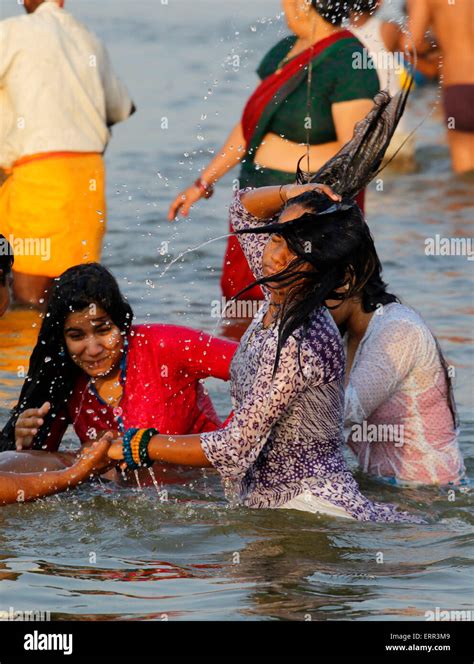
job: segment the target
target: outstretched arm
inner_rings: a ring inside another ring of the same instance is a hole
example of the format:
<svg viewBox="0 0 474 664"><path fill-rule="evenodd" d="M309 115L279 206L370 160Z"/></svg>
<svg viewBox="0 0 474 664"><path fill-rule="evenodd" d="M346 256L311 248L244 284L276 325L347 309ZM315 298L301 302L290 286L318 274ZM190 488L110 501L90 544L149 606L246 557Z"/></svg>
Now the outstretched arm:
<svg viewBox="0 0 474 664"><path fill-rule="evenodd" d="M0 471L0 505L30 501L67 490L76 486L94 474L106 471L111 464L107 461L107 453L112 439L112 435L107 435L85 450L73 465L69 467L64 461L64 468L54 471L27 473L18 473L13 466L10 471Z"/></svg>
<svg viewBox="0 0 474 664"><path fill-rule="evenodd" d="M237 165L244 157L246 150L246 144L243 133L241 122L239 121L232 130L223 146L218 150L216 155L206 168L200 173L200 178L210 186L212 186L220 180L226 173ZM197 187L192 185L185 190L179 193L169 208L168 218L171 222L179 212L185 217L189 212L192 205L204 196L204 192Z"/></svg>

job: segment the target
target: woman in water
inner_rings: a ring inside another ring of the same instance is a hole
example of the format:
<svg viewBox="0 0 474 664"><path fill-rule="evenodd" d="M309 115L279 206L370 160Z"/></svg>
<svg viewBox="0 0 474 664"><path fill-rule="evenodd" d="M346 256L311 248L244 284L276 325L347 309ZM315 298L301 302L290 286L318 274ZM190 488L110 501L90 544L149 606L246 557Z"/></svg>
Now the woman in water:
<svg viewBox="0 0 474 664"><path fill-rule="evenodd" d="M377 264L377 256L369 230L355 201L334 195L328 187L310 184L263 188L238 192L230 211L230 220L259 284L264 287L266 302L245 334L232 362L231 375L234 412L225 427L212 432L187 436L149 435L144 431L144 444L136 430L126 432L122 443L114 443L108 453L115 460L125 459L128 466L154 461L216 468L223 477L228 496L247 506L257 508L291 508L353 519L379 521L411 521L414 517L398 512L393 505L372 502L362 495L343 457L344 354L340 334L323 302L330 298L344 300L360 293ZM322 188L328 196L319 193Z"/></svg>
<svg viewBox="0 0 474 664"><path fill-rule="evenodd" d="M336 323L346 339L347 356L345 412L346 426L351 427L348 443L363 471L392 482L441 485L460 482L464 473L464 465L457 439L457 420L448 369L436 340L419 314L388 292L381 276L381 267L379 263L359 295L341 302L327 302Z"/></svg>
<svg viewBox="0 0 474 664"><path fill-rule="evenodd" d="M184 217L194 203L211 195L215 184L230 170L241 163L239 179L240 187L258 187L294 182L295 165L306 152L305 143L309 143L309 160L307 170L314 173L352 137L355 124L367 114L379 89L378 77L374 69L353 67L354 53L363 53L363 46L353 34L340 26L357 0L336 1L332 0L283 0L283 7L288 25L293 34L279 41L264 57L257 71L262 81L248 101L242 116L223 145L195 183L179 194L170 206L169 219L173 220L180 210ZM225 298L233 297L254 280L236 237L231 236L228 242L224 260L221 286ZM258 285L245 293L246 299L263 299L263 294Z"/></svg>
<svg viewBox="0 0 474 664"><path fill-rule="evenodd" d="M52 454L48 452L39 451L3 452L0 456L0 505L27 502L39 498L69 490L96 475L102 474L113 466L106 455L113 435L107 432L103 438L82 449L81 454L69 453L62 453Z"/></svg>
<svg viewBox="0 0 474 664"><path fill-rule="evenodd" d="M5 452L0 455L0 505L11 503L28 501L72 488L95 474L106 471L111 465L106 455L112 436L108 434L88 447L78 457L73 453L66 452L53 456L46 452L37 451L21 452ZM12 249L5 237L0 234L0 318L9 305L9 281L14 260ZM44 472L45 466L49 468L48 472Z"/></svg>
<svg viewBox="0 0 474 664"><path fill-rule="evenodd" d="M184 327L154 324L132 325L133 315L131 307L124 299L114 278L106 268L94 263L71 267L58 279L53 291L18 403L2 433L2 449L25 448L57 452L68 425L72 424L82 445L97 439L106 431L122 431L132 426L157 428L171 434L196 433L215 430L221 423L201 382L209 376L229 380L229 366L236 345Z"/></svg>

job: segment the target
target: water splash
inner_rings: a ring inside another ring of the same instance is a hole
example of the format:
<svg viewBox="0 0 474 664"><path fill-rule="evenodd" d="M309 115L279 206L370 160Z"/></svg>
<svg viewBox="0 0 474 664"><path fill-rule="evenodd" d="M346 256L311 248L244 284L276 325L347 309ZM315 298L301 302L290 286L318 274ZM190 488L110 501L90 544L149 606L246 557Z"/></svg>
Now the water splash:
<svg viewBox="0 0 474 664"><path fill-rule="evenodd" d="M169 263L166 267L163 272L159 274L158 278L162 278L168 271L174 263L175 263L187 254L196 251L205 246L213 242L230 237L234 234L229 233L224 235L212 238L194 247L188 249L182 252Z"/></svg>
<svg viewBox="0 0 474 664"><path fill-rule="evenodd" d="M160 495L160 488L155 475L152 467L148 467L148 471L152 480L154 486L156 490L158 495Z"/></svg>
<svg viewBox="0 0 474 664"><path fill-rule="evenodd" d="M139 479L138 471L136 469L133 471L134 473L138 488L141 490L142 487L141 486Z"/></svg>

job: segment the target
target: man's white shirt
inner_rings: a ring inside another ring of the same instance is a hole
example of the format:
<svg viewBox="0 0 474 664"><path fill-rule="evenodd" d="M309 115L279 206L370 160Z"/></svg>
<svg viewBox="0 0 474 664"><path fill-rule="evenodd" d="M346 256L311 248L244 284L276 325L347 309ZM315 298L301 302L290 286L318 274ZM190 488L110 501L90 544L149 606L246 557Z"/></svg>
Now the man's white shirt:
<svg viewBox="0 0 474 664"><path fill-rule="evenodd" d="M0 167L8 168L19 158L37 153L67 151L92 152L103 152L110 137L108 126L129 118L133 104L126 88L114 73L107 50L100 40L75 18L50 0L40 5L34 13L0 21Z"/></svg>

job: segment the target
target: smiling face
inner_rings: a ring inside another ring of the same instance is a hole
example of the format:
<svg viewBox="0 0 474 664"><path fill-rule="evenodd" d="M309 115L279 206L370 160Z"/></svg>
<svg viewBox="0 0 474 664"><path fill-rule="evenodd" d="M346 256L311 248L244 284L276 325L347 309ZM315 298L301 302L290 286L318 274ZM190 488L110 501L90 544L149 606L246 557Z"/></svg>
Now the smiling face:
<svg viewBox="0 0 474 664"><path fill-rule="evenodd" d="M121 331L113 322L105 310L98 306L91 304L88 308L68 315L64 327L64 338L68 353L75 364L91 377L105 376L118 367L122 355L124 340Z"/></svg>

